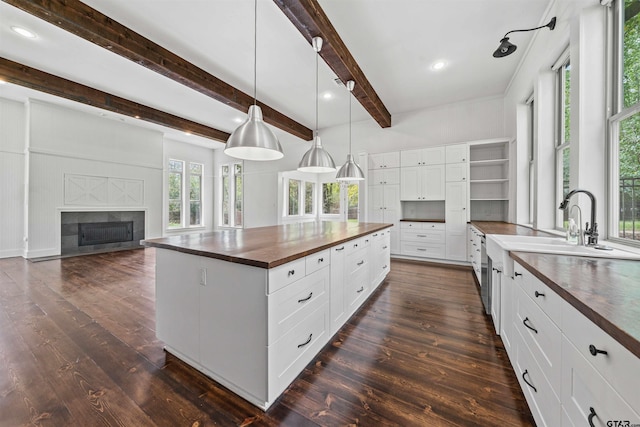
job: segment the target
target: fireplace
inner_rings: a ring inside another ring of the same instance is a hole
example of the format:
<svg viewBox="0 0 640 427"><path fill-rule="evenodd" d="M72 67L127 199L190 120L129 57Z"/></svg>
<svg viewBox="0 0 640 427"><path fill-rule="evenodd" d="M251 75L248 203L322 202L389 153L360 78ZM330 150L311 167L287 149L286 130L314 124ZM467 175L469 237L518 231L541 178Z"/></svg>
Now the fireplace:
<svg viewBox="0 0 640 427"><path fill-rule="evenodd" d="M127 249L142 248L139 242L145 238L145 211L92 211L88 212L61 212L61 255L69 255L93 253Z"/></svg>

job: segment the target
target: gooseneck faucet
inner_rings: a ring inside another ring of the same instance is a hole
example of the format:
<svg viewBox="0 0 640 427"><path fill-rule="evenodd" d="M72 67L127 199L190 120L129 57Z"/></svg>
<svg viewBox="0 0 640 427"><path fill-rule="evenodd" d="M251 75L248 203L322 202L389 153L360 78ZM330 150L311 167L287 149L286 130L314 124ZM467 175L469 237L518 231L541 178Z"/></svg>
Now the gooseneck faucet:
<svg viewBox="0 0 640 427"><path fill-rule="evenodd" d="M587 246L596 246L598 243L598 237L597 224L595 219L596 215L596 200L594 195L590 192L586 190L578 189L574 189L567 194L564 199L561 203L559 207L560 211L566 209L570 198L577 193L584 193L590 198L591 202L591 207L590 224L588 221L586 224L584 233L588 238ZM591 224L591 227L588 226Z"/></svg>

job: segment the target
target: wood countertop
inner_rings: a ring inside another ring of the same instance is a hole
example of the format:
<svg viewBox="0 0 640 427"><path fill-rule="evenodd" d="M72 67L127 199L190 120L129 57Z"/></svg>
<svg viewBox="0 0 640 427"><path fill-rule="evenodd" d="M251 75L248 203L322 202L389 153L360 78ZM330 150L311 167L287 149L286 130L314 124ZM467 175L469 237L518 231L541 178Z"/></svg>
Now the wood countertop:
<svg viewBox="0 0 640 427"><path fill-rule="evenodd" d="M339 244L392 226L394 224L378 223L324 222L310 222L245 229L222 230L204 233L183 235L146 240L142 242L145 246L161 248L248 265L264 268L272 268Z"/></svg>
<svg viewBox="0 0 640 427"><path fill-rule="evenodd" d="M635 355L640 358L640 261L553 255L549 254L518 252L510 252L510 256L564 299Z"/></svg>
<svg viewBox="0 0 640 427"><path fill-rule="evenodd" d="M490 234L512 235L535 236L555 236L543 231L539 231L529 227L511 223L496 221L471 221L470 224L474 226L485 235Z"/></svg>

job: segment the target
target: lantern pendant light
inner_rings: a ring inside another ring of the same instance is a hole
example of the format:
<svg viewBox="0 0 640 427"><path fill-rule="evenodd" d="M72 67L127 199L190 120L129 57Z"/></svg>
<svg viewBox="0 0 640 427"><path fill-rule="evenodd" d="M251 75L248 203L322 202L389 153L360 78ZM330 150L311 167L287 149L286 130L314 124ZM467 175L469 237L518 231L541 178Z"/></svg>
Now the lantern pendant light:
<svg viewBox="0 0 640 427"><path fill-rule="evenodd" d="M249 107L247 120L235 129L227 141L224 153L232 157L247 160L261 161L276 160L282 158L284 155L281 145L277 137L271 129L269 129L263 120L263 114L261 108L257 104L257 0L254 0L254 104Z"/></svg>
<svg viewBox="0 0 640 427"><path fill-rule="evenodd" d="M311 147L304 155L298 166L298 171L306 172L319 173L331 172L336 170L335 164L331 156L322 146L320 138L318 134L318 61L319 53L322 47L323 40L319 37L314 37L312 40L313 47L316 52L316 119L315 138Z"/></svg>
<svg viewBox="0 0 640 427"><path fill-rule="evenodd" d="M355 83L353 80L349 80L346 85L346 86L349 91L349 151L346 163L337 171L336 180L341 181L355 181L364 180L364 174L358 164L356 163L352 154L351 135L352 126L351 109L351 96Z"/></svg>

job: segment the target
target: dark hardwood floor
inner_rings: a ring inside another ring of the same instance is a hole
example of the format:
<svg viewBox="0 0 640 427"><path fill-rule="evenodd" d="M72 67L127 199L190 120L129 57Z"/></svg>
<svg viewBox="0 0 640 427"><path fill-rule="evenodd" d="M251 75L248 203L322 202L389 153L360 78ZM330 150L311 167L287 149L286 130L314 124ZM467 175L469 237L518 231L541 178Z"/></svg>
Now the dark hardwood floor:
<svg viewBox="0 0 640 427"><path fill-rule="evenodd" d="M502 345L482 311L479 295L469 270L392 260L390 277L301 374L266 414L162 350L162 343L154 337L154 249L144 249L32 263L21 258L0 259L0 426L145 426L268 425L305 426L309 425L416 426L526 426L535 425Z"/></svg>

